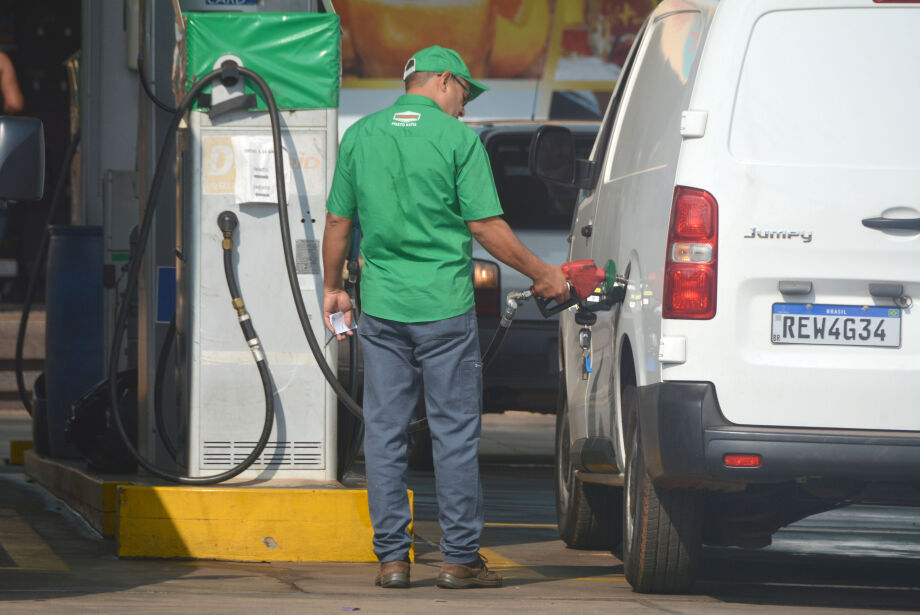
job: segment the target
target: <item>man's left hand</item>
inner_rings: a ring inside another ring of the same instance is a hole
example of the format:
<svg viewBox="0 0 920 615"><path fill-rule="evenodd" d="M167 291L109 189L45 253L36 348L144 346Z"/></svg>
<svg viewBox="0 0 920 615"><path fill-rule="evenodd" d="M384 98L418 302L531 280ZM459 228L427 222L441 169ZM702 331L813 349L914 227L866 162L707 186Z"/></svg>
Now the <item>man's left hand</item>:
<svg viewBox="0 0 920 615"><path fill-rule="evenodd" d="M348 294L342 289L324 289L323 308L323 318L325 326L330 332L335 333L330 319L331 315L340 312L344 313L345 322L348 327L353 326L353 308L351 300ZM336 337L339 341L346 339L346 335L350 336L354 334L354 331L350 330L343 334L337 334Z"/></svg>

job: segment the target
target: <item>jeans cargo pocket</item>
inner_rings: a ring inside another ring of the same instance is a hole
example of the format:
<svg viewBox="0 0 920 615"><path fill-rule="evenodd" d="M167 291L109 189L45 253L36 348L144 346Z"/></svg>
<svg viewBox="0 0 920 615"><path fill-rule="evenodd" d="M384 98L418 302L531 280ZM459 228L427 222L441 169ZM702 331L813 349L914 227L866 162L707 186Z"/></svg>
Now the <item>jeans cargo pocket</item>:
<svg viewBox="0 0 920 615"><path fill-rule="evenodd" d="M482 406L482 362L478 360L464 361L461 364L461 409L464 414L480 414Z"/></svg>

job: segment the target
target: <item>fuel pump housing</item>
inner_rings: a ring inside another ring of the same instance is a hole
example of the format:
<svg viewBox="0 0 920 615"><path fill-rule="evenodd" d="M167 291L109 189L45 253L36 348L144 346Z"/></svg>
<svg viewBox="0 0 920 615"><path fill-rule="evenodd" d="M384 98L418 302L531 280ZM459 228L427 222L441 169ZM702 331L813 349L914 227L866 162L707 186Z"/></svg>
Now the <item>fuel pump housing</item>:
<svg viewBox="0 0 920 615"><path fill-rule="evenodd" d="M240 477L336 480L336 399L308 347L290 293L281 244L269 113L259 93L248 88L242 79L234 83L218 84L199 100L179 138L180 197L177 214L177 248L176 355L178 431L186 436L179 449L190 476L205 476L231 469L253 450L264 419L265 399L250 349L238 333L237 317L225 283L218 216L225 211L234 212L240 221L234 237L234 264L242 294L261 341L273 380L275 423L271 438L262 455ZM317 339L324 340L320 243L325 216L325 199L335 166L339 75L339 23L337 15L302 13L186 13L189 82L229 61L259 73L271 88L280 110L288 213L299 286ZM337 362L336 344L325 347L325 360L333 366Z"/></svg>

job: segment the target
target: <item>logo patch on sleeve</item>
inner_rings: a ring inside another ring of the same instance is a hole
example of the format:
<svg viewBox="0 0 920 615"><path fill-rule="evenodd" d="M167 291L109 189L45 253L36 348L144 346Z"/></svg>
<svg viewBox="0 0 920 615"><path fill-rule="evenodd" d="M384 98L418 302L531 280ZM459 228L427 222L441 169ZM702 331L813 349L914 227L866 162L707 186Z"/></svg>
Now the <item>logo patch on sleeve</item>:
<svg viewBox="0 0 920 615"><path fill-rule="evenodd" d="M420 113L409 111L405 111L394 113L392 125L397 126L415 126L417 121L420 119Z"/></svg>

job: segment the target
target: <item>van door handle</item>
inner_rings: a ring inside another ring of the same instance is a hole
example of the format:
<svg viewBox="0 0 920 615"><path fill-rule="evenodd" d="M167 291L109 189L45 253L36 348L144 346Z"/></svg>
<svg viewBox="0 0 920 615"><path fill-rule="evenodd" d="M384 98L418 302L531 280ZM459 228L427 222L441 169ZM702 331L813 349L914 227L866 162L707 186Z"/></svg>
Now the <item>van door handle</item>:
<svg viewBox="0 0 920 615"><path fill-rule="evenodd" d="M862 220L862 224L869 228L879 230L886 230L890 229L899 230L911 230L920 231L920 218L906 219L897 219L891 218L877 217L875 218L867 218Z"/></svg>
<svg viewBox="0 0 920 615"><path fill-rule="evenodd" d="M593 225L591 224L587 224L581 228L581 235L587 238L592 236L593 229Z"/></svg>

